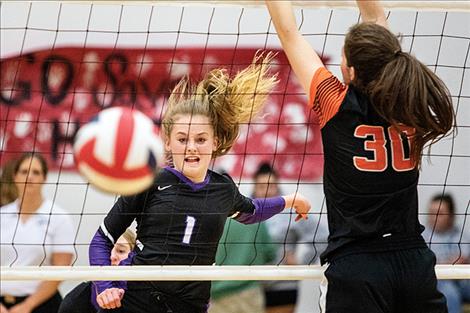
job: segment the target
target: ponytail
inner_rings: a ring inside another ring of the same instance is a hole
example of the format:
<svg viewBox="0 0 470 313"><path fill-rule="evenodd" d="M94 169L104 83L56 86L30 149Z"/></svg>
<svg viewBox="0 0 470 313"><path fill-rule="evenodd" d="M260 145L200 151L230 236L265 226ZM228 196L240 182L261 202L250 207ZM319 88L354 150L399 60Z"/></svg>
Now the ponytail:
<svg viewBox="0 0 470 313"><path fill-rule="evenodd" d="M412 55L401 51L399 39L387 29L374 23L362 23L352 27L346 37L344 51L349 66L354 67L356 78L350 83L358 89L369 96L373 109L386 121L398 130L401 123L416 130L412 136L411 157L417 168L420 164L422 152L426 145L430 146L445 136L452 130L455 119L450 92L442 81L430 70Z"/></svg>
<svg viewBox="0 0 470 313"><path fill-rule="evenodd" d="M270 63L274 55L269 53L265 56L262 54L257 54L254 59L252 64L235 75L234 79L229 79L226 70L217 69L210 72L202 82L200 82L197 88L197 93L205 91L209 98L209 103L211 107L214 128L219 144L215 153L218 156L226 154L233 145L239 134L239 128L240 124L249 123L262 109L270 93L277 83L276 75L269 76L268 72Z"/></svg>
<svg viewBox="0 0 470 313"><path fill-rule="evenodd" d="M422 152L426 144L430 146L448 134L454 125L455 117L449 91L443 82L429 69L414 57L407 53L401 53L387 64L378 79L369 88L370 100L378 114L398 130L398 124L403 124L414 128L415 132L412 136L411 158L415 161L415 165L419 166Z"/></svg>
<svg viewBox="0 0 470 313"><path fill-rule="evenodd" d="M259 112L263 107L270 93L277 83L277 75L269 75L269 64L274 56L271 52L265 55L261 54L256 55L251 65L236 74L231 80L226 69L214 69L207 73L205 77L195 88L191 86L186 78L180 81L173 90L168 102L168 107L162 122L165 136L169 137L175 116L181 114L203 115L210 118L215 134L218 140L218 146L212 157L216 157L226 154L233 145L239 134L239 124L250 122Z"/></svg>

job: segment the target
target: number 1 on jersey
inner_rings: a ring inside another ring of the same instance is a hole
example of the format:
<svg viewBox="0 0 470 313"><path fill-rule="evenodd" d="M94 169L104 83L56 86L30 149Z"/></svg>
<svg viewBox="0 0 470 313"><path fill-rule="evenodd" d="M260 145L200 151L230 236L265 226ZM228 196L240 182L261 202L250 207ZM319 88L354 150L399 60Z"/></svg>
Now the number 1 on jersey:
<svg viewBox="0 0 470 313"><path fill-rule="evenodd" d="M196 220L193 216L187 216L186 221L186 226L184 236L182 242L186 244L189 244L190 242L193 230Z"/></svg>

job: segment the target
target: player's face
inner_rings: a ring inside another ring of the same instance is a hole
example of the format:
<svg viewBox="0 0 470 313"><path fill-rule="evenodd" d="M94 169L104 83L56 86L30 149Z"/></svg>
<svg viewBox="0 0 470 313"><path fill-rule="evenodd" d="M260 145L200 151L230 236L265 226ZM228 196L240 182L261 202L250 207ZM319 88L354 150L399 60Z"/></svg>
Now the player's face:
<svg viewBox="0 0 470 313"><path fill-rule="evenodd" d="M437 232L443 232L447 230L452 226L453 218L450 214L449 208L447 202L443 201L432 201L430 205L428 219L428 227L433 228Z"/></svg>
<svg viewBox="0 0 470 313"><path fill-rule="evenodd" d="M254 193L254 197L259 198L265 198L274 197L279 195L279 190L276 177L268 173L266 174L262 174L257 177L255 181Z"/></svg>
<svg viewBox="0 0 470 313"><path fill-rule="evenodd" d="M40 162L38 159L33 157L23 160L18 169L14 177L18 192L21 195L25 193L40 193L45 179L44 171Z"/></svg>
<svg viewBox="0 0 470 313"><path fill-rule="evenodd" d="M191 180L196 183L204 181L208 169L212 158L212 153L217 149L217 141L215 137L213 128L208 117L200 115L180 115L175 118L173 127L169 138L167 138L165 144L166 150L171 152L175 168Z"/></svg>
<svg viewBox="0 0 470 313"><path fill-rule="evenodd" d="M119 265L120 261L121 261L127 258L131 250L130 244L122 237L120 237L114 246L111 252L110 261L111 261L111 265Z"/></svg>

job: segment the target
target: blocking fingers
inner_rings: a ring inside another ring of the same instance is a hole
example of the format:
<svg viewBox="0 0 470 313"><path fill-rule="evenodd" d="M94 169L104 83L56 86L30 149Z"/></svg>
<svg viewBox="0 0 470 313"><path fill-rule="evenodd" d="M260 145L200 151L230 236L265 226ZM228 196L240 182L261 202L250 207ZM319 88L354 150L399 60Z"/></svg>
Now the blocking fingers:
<svg viewBox="0 0 470 313"><path fill-rule="evenodd" d="M302 219L303 219L307 220L308 218L308 214L302 213L300 213L296 216L295 221L297 222Z"/></svg>

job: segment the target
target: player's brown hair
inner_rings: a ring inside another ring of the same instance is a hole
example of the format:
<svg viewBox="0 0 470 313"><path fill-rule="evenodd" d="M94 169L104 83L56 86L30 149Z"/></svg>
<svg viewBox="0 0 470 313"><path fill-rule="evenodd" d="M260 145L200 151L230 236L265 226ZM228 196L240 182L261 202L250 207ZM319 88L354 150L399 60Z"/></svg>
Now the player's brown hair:
<svg viewBox="0 0 470 313"><path fill-rule="evenodd" d="M386 28L374 23L360 23L350 28L345 40L344 53L349 67L354 67L355 77L351 84L370 97L372 106L381 117L397 129L400 123L414 128L416 132L412 139L411 156L418 167L421 160L421 154L426 145L430 146L448 134L453 128L455 116L449 91L441 79L412 55L402 51L399 39Z"/></svg>
<svg viewBox="0 0 470 313"><path fill-rule="evenodd" d="M253 63L238 73L231 79L227 70L218 68L212 70L205 75L204 79L195 86L191 85L187 78L182 79L173 90L168 101L168 106L162 122L164 136L169 137L173 127L174 121L178 115L203 115L209 118L214 129L214 133L218 140L218 145L212 156L214 158L225 154L230 150L239 134L239 124L250 122L262 108L269 94L277 83L277 75L269 74L269 64L273 57L272 52L265 55L257 54L254 58Z"/></svg>

